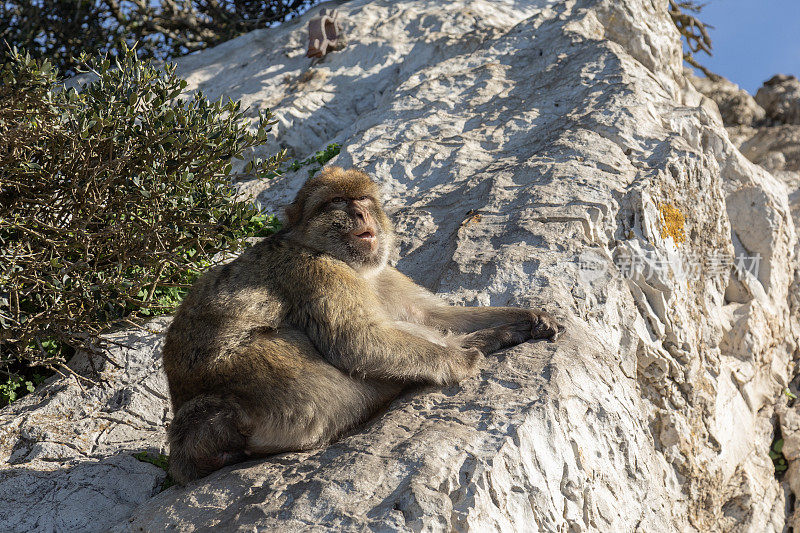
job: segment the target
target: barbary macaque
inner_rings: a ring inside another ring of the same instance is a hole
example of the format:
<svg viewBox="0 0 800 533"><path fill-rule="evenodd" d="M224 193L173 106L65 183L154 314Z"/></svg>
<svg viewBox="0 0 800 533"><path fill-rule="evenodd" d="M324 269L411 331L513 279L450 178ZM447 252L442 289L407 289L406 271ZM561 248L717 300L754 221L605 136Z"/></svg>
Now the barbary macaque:
<svg viewBox="0 0 800 533"><path fill-rule="evenodd" d="M391 224L380 204L377 186L365 173L331 166L305 183L286 212L285 228L251 247L232 262L211 269L197 281L175 315L166 335L163 356L175 417L168 431L170 447L170 474L182 484L244 458L319 447L365 420L411 383L452 384L474 375L484 355L533 339L554 339L562 327L546 312L510 307L462 307L449 305L386 263L395 238Z"/></svg>

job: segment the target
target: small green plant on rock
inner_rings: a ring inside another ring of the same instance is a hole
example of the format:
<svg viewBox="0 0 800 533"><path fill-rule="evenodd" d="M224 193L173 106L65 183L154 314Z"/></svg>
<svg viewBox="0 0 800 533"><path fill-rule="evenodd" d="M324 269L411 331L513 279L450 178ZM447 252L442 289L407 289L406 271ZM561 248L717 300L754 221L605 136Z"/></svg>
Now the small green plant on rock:
<svg viewBox="0 0 800 533"><path fill-rule="evenodd" d="M769 455L773 462L776 475L782 475L788 468L788 463L782 451L784 442L783 438L778 437L773 442L770 449Z"/></svg>
<svg viewBox="0 0 800 533"><path fill-rule="evenodd" d="M23 376L15 374L8 375L4 382L0 382L0 406L6 405L14 401L20 396L34 391L36 386L43 382L47 378L38 372L32 372L31 379L27 379Z"/></svg>
<svg viewBox="0 0 800 533"><path fill-rule="evenodd" d="M303 160L296 160L287 166L287 170L296 171L305 166L311 166L308 170L308 175L310 177L324 166L329 161L334 157L339 154L341 146L336 143L331 143L326 148Z"/></svg>
<svg viewBox="0 0 800 533"><path fill-rule="evenodd" d="M309 179L328 162L340 153L341 146L336 143L330 143L325 149L318 151L314 154L303 160L296 159L288 163L282 164L266 177L271 178L281 175L286 172L295 172L304 167L309 167L307 170ZM255 160L244 167L244 173L247 174L251 169L253 164L257 164L259 160Z"/></svg>
<svg viewBox="0 0 800 533"><path fill-rule="evenodd" d="M145 451L133 454L133 457L140 461L152 464L164 470L167 474L163 482L160 490L163 491L175 484L175 482L171 477L168 472L169 457L167 455L163 454L152 455Z"/></svg>

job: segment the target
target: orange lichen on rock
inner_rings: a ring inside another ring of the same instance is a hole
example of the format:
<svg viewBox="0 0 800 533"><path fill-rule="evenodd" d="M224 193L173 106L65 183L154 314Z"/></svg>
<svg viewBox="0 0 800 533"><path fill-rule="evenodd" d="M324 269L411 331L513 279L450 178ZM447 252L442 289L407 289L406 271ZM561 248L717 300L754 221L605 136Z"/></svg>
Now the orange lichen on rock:
<svg viewBox="0 0 800 533"><path fill-rule="evenodd" d="M676 207L668 203L659 205L661 238L665 239L669 236L673 238L673 241L677 243L685 241L685 234L684 230L685 222L685 217Z"/></svg>

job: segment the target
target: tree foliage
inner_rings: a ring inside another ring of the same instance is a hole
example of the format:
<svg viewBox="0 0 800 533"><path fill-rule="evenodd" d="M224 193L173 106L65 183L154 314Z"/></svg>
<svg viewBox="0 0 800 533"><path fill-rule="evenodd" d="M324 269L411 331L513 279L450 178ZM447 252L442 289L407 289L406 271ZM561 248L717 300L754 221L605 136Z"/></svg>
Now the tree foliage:
<svg viewBox="0 0 800 533"><path fill-rule="evenodd" d="M47 58L57 68L68 75L73 74L81 53L114 55L126 45L131 48L135 44L140 57L150 57L162 60L175 57L221 43L243 33L289 19L318 2L311 0L258 0L254 1L232 0L8 0L0 3L0 42L5 41L9 46L27 50L35 58Z"/></svg>
<svg viewBox="0 0 800 533"><path fill-rule="evenodd" d="M128 50L117 60L100 59L84 64L97 78L79 89L64 90L51 63L14 52L0 71L0 347L0 370L27 387L12 371L20 362L54 366L63 363L64 347L98 349L98 334L124 320L170 311L179 302L188 284L220 254L233 253L245 246L248 237L265 235L275 228L276 220L262 215L252 203L234 196L231 161L248 148L263 144L273 121L269 111L259 114L254 125L244 116L237 101L208 101L201 93L185 96L186 82L174 76L174 67L157 68ZM284 157L283 153L248 166L254 176L275 173Z"/></svg>

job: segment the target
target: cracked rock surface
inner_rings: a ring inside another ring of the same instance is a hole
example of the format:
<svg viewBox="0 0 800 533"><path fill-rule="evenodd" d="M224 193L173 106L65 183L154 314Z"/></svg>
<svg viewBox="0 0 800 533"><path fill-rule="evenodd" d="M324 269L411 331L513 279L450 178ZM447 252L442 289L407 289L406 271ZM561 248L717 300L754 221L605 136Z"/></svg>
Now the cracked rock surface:
<svg viewBox="0 0 800 533"><path fill-rule="evenodd" d="M349 45L317 62L305 58L307 15L275 29L256 31L180 61L179 72L209 96L231 96L254 108L272 107L279 121L268 153L283 145L301 159L335 141L343 146L333 164L363 168L379 182L398 231L398 268L455 304L540 306L564 317L568 332L556 343L527 343L488 358L480 375L455 387L410 389L372 421L325 449L282 455L225 468L196 483L159 492L164 471L130 456L139 451L164 452L164 427L170 418L159 354L164 318L145 330L120 333L101 372L106 387L79 387L73 379L59 379L2 411L0 499L0 522L15 530L313 530L782 531L790 510L768 455L776 411L798 354L798 249L787 184L744 157L728 137L716 105L696 91L683 72L680 39L661 2L653 0L511 1L356 1L326 4L338 10ZM268 181L243 182L241 189L274 211L289 202L308 174L305 169ZM760 258L757 270L735 269L735 257Z"/></svg>
<svg viewBox="0 0 800 533"><path fill-rule="evenodd" d="M800 81L793 75L779 74L766 81L756 94L755 99L764 109L768 118L778 123L800 124Z"/></svg>
<svg viewBox="0 0 800 533"><path fill-rule="evenodd" d="M695 77L687 69L687 75L696 89L704 95L711 99L717 104L722 120L726 126L733 126L737 125L752 126L764 120L767 112L756 102L755 98L737 85L723 78L715 80L709 78Z"/></svg>
<svg viewBox="0 0 800 533"><path fill-rule="evenodd" d="M108 360L101 374L106 383L102 386L78 385L74 378L62 378L48 383L34 393L22 398L0 412L0 529L7 531L100 531L130 516L138 506L157 493L165 477L164 470L133 458L134 453L147 452L153 454L166 451L164 429L169 412L167 386L160 359L161 333L168 323L163 318L150 323L147 330L136 330L110 335L109 339L119 344L108 350ZM79 372L89 370L86 360L74 360L71 365Z"/></svg>
<svg viewBox="0 0 800 533"><path fill-rule="evenodd" d="M733 111L725 92L732 84L726 80L713 81L706 79L692 78L693 84L704 94L716 102L721 112L730 137L747 158L768 170L786 185L789 203L795 226L800 225L800 83L794 76L776 75L764 83L748 107L763 105L767 113L762 113L762 120L746 120L754 114L742 108L738 108L739 114ZM800 531L800 508L797 504L800 493L800 403L796 398L800 393L800 377L795 370L786 395L777 401L776 410L779 416L777 425L783 442L782 452L789 466L782 478L784 489L794 495L789 502L787 526ZM800 308L800 281L796 270L794 283L790 291L790 306L795 309ZM800 242L796 241L795 256L800 255ZM723 108L732 111L726 118Z"/></svg>

